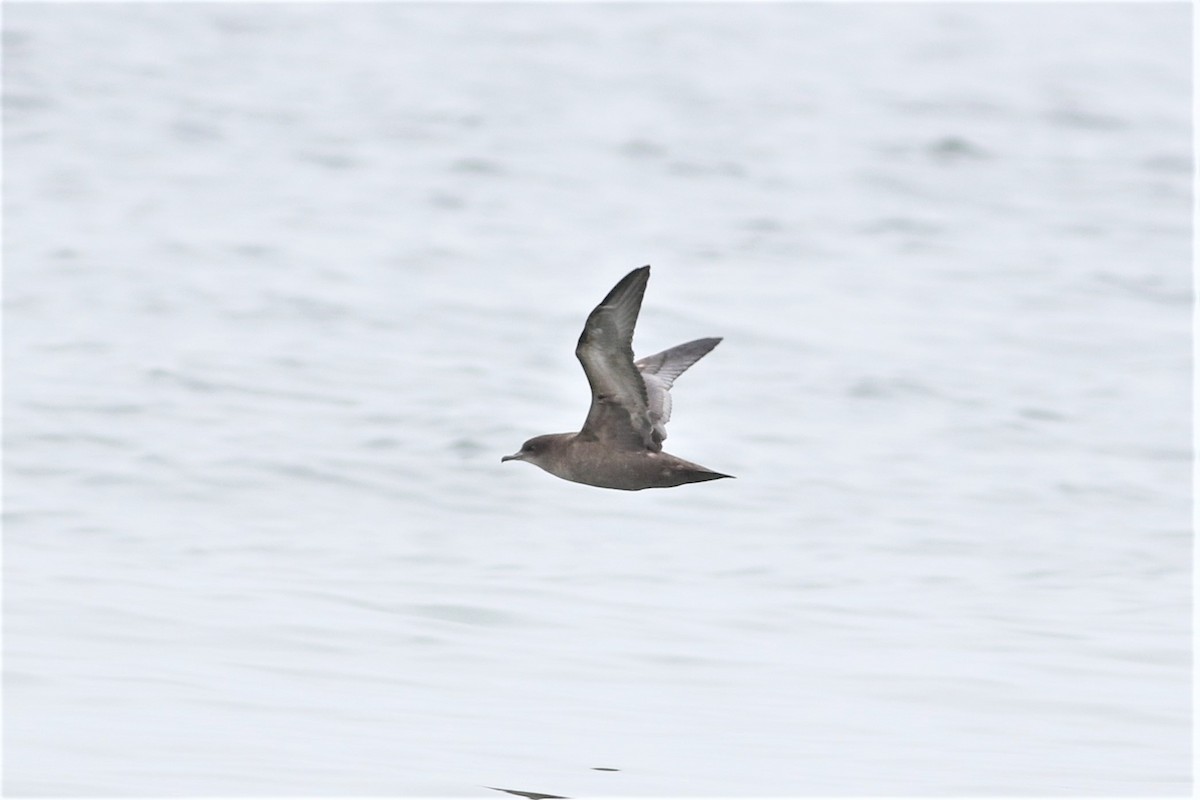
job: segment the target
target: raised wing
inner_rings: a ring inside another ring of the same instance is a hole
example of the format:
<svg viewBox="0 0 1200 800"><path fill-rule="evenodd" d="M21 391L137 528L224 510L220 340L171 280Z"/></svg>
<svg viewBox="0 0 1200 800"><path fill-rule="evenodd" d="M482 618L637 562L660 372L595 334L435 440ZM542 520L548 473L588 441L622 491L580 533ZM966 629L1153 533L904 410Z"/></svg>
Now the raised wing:
<svg viewBox="0 0 1200 800"><path fill-rule="evenodd" d="M648 265L628 273L589 315L577 345L576 354L582 365L592 391L591 407L579 436L628 449L661 451L661 440L656 440L648 410L647 388L638 369L634 364L631 341L650 272Z"/></svg>
<svg viewBox="0 0 1200 800"><path fill-rule="evenodd" d="M647 395L647 409L652 428L652 436L659 445L667 436L665 427L670 418L672 404L669 392L675 380L685 371L723 340L719 337L691 341L635 361L635 367L641 372Z"/></svg>

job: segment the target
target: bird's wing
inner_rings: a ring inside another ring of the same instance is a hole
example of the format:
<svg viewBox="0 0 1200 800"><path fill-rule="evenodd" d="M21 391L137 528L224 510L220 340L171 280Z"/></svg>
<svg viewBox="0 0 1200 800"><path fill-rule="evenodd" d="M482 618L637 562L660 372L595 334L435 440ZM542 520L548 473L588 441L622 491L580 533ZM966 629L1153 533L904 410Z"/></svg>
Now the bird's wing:
<svg viewBox="0 0 1200 800"><path fill-rule="evenodd" d="M647 408L652 427L652 435L659 444L667 437L665 427L671 416L671 397L669 392L675 380L685 371L722 341L719 336L691 341L636 361L635 366L642 375L647 393Z"/></svg>
<svg viewBox="0 0 1200 800"><path fill-rule="evenodd" d="M633 360L632 337L649 275L649 265L634 270L624 277L589 315L577 345L576 354L588 379L592 392L591 407L579 436L626 449L661 451L661 444L655 439L649 414L646 386Z"/></svg>

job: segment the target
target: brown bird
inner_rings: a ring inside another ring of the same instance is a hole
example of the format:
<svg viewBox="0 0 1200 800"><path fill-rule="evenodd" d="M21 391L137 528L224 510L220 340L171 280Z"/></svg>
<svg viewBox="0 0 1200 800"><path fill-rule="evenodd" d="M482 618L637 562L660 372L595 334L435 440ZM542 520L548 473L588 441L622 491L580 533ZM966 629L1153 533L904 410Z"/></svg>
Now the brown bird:
<svg viewBox="0 0 1200 800"><path fill-rule="evenodd" d="M723 340L719 338L698 339L635 361L632 349L633 334L651 268L644 266L627 274L589 315L575 350L592 389L592 403L587 417L579 433L546 434L527 440L517 453L502 457L501 461L520 460L531 463L562 479L605 488L628 490L667 487L731 477L661 451L671 410L670 388L680 375Z"/></svg>

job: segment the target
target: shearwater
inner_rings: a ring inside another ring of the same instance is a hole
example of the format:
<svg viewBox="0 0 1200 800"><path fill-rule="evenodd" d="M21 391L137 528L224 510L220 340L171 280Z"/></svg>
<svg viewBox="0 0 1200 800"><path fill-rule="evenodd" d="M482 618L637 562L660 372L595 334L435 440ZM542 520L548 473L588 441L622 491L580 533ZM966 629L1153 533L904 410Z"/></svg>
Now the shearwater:
<svg viewBox="0 0 1200 800"><path fill-rule="evenodd" d="M662 451L671 410L670 388L679 376L723 340L719 338L700 338L635 361L632 349L633 334L650 271L648 264L627 274L589 315L575 350L592 390L591 408L579 433L546 434L527 440L517 453L502 457L501 461L518 460L529 462L562 479L599 487L626 490L669 487L730 477Z"/></svg>

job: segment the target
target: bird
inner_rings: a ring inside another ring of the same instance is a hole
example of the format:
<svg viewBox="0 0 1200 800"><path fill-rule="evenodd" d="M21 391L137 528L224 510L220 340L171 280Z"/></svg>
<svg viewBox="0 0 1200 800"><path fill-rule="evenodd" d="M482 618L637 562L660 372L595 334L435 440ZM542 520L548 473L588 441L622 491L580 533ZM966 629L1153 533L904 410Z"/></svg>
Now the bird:
<svg viewBox="0 0 1200 800"><path fill-rule="evenodd" d="M591 406L580 432L547 434L528 439L518 452L501 457L501 461L526 461L561 479L597 487L630 491L670 487L731 477L662 451L671 410L670 390L679 376L722 341L722 337L702 338L635 360L632 348L634 330L650 274L649 264L629 272L589 314L575 350L592 391Z"/></svg>

